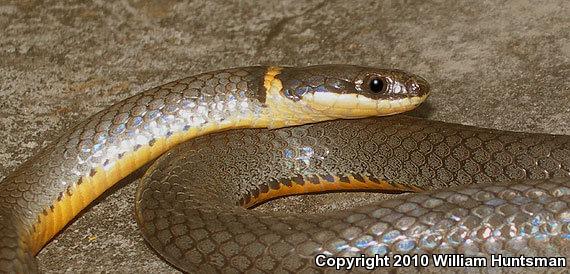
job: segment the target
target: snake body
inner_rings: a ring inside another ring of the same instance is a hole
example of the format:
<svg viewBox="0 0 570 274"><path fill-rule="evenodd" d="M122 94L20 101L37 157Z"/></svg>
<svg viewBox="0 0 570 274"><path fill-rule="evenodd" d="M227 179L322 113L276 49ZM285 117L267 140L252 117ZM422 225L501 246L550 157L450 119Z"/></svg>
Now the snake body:
<svg viewBox="0 0 570 274"><path fill-rule="evenodd" d="M246 67L209 72L181 79L135 95L99 112L72 128L9 175L0 184L0 272L37 272L34 256L42 247L86 206L119 180L181 142L205 134L234 128L276 128L341 118L356 118L394 114L413 109L427 97L429 86L423 78L402 71L345 65L326 65L301 68L263 67Z"/></svg>
<svg viewBox="0 0 570 274"><path fill-rule="evenodd" d="M391 115L413 109L427 97L429 86L423 78L400 71L343 65L330 65L300 68L248 67L210 72L178 80L133 96L98 113L71 129L0 182L0 272L38 272L34 255L88 204L119 180L167 151L147 172L137 192L137 219L148 242L173 265L188 272L320 272L329 269L316 267L316 256L368 256L401 253L453 253L484 256L495 253L507 255L568 256L569 218L570 137L566 136L504 132L397 116L374 119L334 121L302 126L297 125L336 119ZM350 190L368 189L387 192L424 192L328 215L265 213L245 209L279 196L346 189ZM215 132L238 128L252 128L219 133ZM254 128L272 128L268 131Z"/></svg>
<svg viewBox="0 0 570 274"><path fill-rule="evenodd" d="M469 257L499 255L507 257L518 256L548 256L565 262L570 250L570 136L508 132L439 122L399 115L390 117L334 121L269 131L255 130L241 130L197 138L175 148L155 162L141 184L136 199L137 219L148 242L165 258L179 268L194 273L215 273L271 272L309 273L336 270L317 266L315 260L320 255L336 257L382 256L393 254L461 254ZM347 210L326 214L306 212L296 214L250 210L244 208L281 195L340 189L376 189L396 191L426 191Z"/></svg>

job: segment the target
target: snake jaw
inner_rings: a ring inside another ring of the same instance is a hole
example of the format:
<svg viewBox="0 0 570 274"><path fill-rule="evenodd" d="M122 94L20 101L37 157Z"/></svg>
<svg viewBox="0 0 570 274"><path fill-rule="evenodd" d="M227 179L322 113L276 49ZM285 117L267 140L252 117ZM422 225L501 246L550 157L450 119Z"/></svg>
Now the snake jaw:
<svg viewBox="0 0 570 274"><path fill-rule="evenodd" d="M385 116L392 115L408 111L414 109L427 99L428 95L397 99L386 99L376 100L354 94L315 93L314 95L310 94L303 96L303 101L312 108L323 113L329 117L349 119L373 116Z"/></svg>

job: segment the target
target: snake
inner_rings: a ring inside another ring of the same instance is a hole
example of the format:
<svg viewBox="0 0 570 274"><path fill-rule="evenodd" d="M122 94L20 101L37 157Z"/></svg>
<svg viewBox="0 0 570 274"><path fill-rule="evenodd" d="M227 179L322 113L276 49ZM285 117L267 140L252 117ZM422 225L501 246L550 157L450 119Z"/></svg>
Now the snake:
<svg viewBox="0 0 570 274"><path fill-rule="evenodd" d="M141 180L135 197L136 217L144 237L160 256L177 268L189 273L290 272L327 272L332 269L319 265L321 260L395 254L458 254L485 256L490 254L550 256L556 260L569 254L570 210L570 136L511 132L472 127L398 115L419 106L430 94L430 85L421 77L401 70L349 65L318 65L305 67L254 66L219 70L180 79L134 95L97 113L71 128L16 169L0 182L0 273L37 273L39 268L34 256L88 205L118 181L153 161ZM302 213L264 212L250 209L266 201L284 196L343 190L365 190L392 193L411 192L392 199L333 213Z"/></svg>

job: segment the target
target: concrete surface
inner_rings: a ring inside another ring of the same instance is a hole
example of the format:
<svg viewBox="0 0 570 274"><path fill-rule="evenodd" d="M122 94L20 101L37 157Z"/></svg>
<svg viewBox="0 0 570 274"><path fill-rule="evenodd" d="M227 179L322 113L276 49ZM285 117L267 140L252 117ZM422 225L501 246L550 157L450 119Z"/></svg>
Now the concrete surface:
<svg viewBox="0 0 570 274"><path fill-rule="evenodd" d="M128 0L114 1L2 1L0 5L0 153L0 179L69 126L118 100L143 90L184 76L215 69L260 64L303 65L327 63L349 63L402 68L425 76L434 86L429 103L414 113L431 119L510 130L570 134L570 3L566 0L537 1L445 1L441 0L415 1L248 1L163 1L159 4ZM48 272L177 272L147 247L139 234L133 215L133 196L135 185L124 183L125 187L116 188L85 212L38 255L42 270ZM292 210L312 207L327 210L369 200L379 195L353 194L287 198L265 206L265 210L285 208ZM350 196L352 201L330 204L334 199Z"/></svg>

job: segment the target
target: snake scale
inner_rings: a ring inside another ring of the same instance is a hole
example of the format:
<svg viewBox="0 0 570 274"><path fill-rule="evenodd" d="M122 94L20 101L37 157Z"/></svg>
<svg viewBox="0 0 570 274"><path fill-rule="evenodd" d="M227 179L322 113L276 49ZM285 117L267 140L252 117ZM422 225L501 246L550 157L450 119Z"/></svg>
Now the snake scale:
<svg viewBox="0 0 570 274"><path fill-rule="evenodd" d="M426 99L430 87L423 78L402 71L345 65L326 65L300 68L278 67L246 67L209 72L181 79L135 95L98 113L71 129L18 168L0 183L0 272L38 272L34 255L87 205L119 180L166 152L147 172L136 195L136 216L144 236L160 255L181 270L192 272L321 272L330 270L316 265L315 256L369 256L402 253L451 253L486 256L490 254L550 256L567 256L569 252L570 192L570 137L490 130L401 116L321 122L341 118L359 118L397 114L414 108ZM365 189L388 192L422 192L332 214L286 214L245 209L280 196L328 191Z"/></svg>

